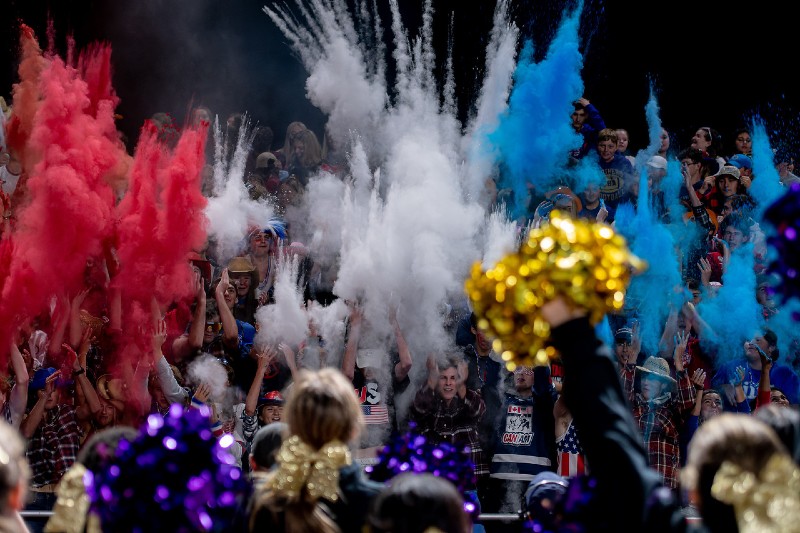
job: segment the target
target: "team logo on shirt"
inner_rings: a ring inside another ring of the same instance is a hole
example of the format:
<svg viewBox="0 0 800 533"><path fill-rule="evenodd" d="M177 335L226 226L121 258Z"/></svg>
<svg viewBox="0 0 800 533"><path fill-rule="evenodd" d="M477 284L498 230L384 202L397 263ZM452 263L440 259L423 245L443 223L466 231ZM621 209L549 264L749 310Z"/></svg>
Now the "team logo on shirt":
<svg viewBox="0 0 800 533"><path fill-rule="evenodd" d="M622 196L623 174L619 171L615 169L608 169L604 171L607 181L600 189L600 194L603 199L613 201L617 200Z"/></svg>
<svg viewBox="0 0 800 533"><path fill-rule="evenodd" d="M502 438L502 443L514 446L526 446L531 444L533 435L532 424L532 412L533 410L531 406L524 406L510 405L507 408L506 425L506 430Z"/></svg>

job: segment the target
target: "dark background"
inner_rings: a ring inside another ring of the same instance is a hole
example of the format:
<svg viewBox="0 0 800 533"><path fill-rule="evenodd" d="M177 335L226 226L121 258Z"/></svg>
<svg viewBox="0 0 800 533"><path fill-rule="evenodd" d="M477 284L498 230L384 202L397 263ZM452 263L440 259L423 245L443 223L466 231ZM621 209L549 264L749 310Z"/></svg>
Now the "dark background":
<svg viewBox="0 0 800 533"><path fill-rule="evenodd" d="M182 122L191 101L204 104L223 117L233 112L246 111L275 131L275 145L281 145L287 123L299 119L321 134L325 119L304 97L305 72L274 25L260 9L271 0L4 0L3 21L0 25L0 94L10 102L11 87L17 78L19 20L33 27L45 48L48 15L54 21L56 50L64 54L67 33L74 35L79 48L95 40L107 40L113 45L114 84L121 99L119 128L128 136L131 149L143 120L158 111L166 111ZM609 126L628 128L634 151L646 145L645 105L651 83L658 94L662 121L673 137L673 147L685 147L697 126L712 126L729 142L734 128L747 123L756 113L764 118L774 142L780 139L795 149L796 110L800 91L792 80L797 48L796 21L770 2L747 4L747 10L733 10L731 2L674 0L669 2L619 0L603 2L587 1L582 17L585 95L599 108ZM494 1L434 0L438 57L443 63L452 12L454 52L461 116L466 117L480 84ZM515 0L511 11L525 38L532 38L539 54L545 50L560 20L566 1L526 2ZM421 18L422 0L399 0L406 25L415 29ZM389 20L386 0L378 0L385 27Z"/></svg>

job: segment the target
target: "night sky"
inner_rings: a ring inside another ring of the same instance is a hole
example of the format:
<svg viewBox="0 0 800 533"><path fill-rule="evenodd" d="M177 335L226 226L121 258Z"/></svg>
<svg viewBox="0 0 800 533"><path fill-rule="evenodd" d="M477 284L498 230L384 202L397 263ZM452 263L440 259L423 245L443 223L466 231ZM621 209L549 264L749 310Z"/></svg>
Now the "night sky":
<svg viewBox="0 0 800 533"><path fill-rule="evenodd" d="M166 111L182 121L193 98L223 116L239 111L248 111L262 124L271 125L280 144L287 123L299 119L321 134L325 119L304 97L305 72L267 16L260 10L266 0L6 0L0 32L0 94L10 100L11 86L16 80L19 19L33 27L45 47L48 14L54 20L56 50L63 53L67 34L72 32L79 47L96 40L108 40L113 46L114 84L121 99L119 128L134 142L143 120L158 111ZM771 133L795 146L797 110L800 106L800 85L791 81L797 50L797 32L793 19L783 12L758 11L759 4L751 3L747 11L733 11L730 2L677 0L671 2L625 1L587 2L582 19L585 95L599 108L609 126L629 129L633 150L646 145L645 107L651 82L659 97L662 122L672 132L675 145L685 147L697 126L712 126L730 142L733 129L746 123L755 112L763 116ZM436 0L436 40L443 63L451 12L453 17L454 57L462 118L466 116L480 84L494 1ZM565 1L512 2L512 11L524 37L532 39L537 51L543 54L558 24ZM413 29L420 21L422 1L399 0L405 23ZM378 0L384 21L388 22L388 1Z"/></svg>

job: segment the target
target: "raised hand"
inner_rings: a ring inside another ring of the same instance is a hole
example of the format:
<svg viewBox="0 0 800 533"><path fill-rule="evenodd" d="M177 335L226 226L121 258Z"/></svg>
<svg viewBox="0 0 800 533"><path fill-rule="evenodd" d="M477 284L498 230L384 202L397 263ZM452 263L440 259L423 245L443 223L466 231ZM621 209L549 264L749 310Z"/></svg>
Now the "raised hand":
<svg viewBox="0 0 800 533"><path fill-rule="evenodd" d="M93 329L90 327L86 327L83 332L81 336L81 340L79 346L78 357L82 367L86 368L86 361L87 355L92 343L96 340L93 334Z"/></svg>
<svg viewBox="0 0 800 533"><path fill-rule="evenodd" d="M697 388L702 389L704 388L706 377L706 372L701 368L697 368L694 372L691 377L691 381Z"/></svg>
<svg viewBox="0 0 800 533"><path fill-rule="evenodd" d="M91 289L85 288L78 293L73 299L71 303L71 307L73 311L80 311L81 307L83 304Z"/></svg>
<svg viewBox="0 0 800 533"><path fill-rule="evenodd" d="M210 386L203 382L198 386L193 395L193 399L203 403L208 403L211 392Z"/></svg>
<svg viewBox="0 0 800 533"><path fill-rule="evenodd" d="M698 263L698 267L700 271L701 279L703 285L707 287L710 285L711 278L712 272L712 268L710 263L707 258L701 257Z"/></svg>
<svg viewBox="0 0 800 533"><path fill-rule="evenodd" d="M684 368L684 354L685 356L690 334L686 331L679 331L675 338L675 347L673 357L673 359L676 371L681 372Z"/></svg>
<svg viewBox="0 0 800 533"><path fill-rule="evenodd" d="M287 365L291 366L295 364L295 353L288 344L284 343L279 343L278 347L284 355ZM273 347L267 348L272 352L272 357L274 360L275 350Z"/></svg>
<svg viewBox="0 0 800 533"><path fill-rule="evenodd" d="M469 375L469 368L468 364L466 360L463 360L458 363L457 367L457 371L456 386L458 387L466 383Z"/></svg>
<svg viewBox="0 0 800 533"><path fill-rule="evenodd" d="M55 384L56 380L60 377L60 371L56 371L50 376L46 379L44 388L38 391L37 395L39 400L45 400L51 395L55 388Z"/></svg>
<svg viewBox="0 0 800 533"><path fill-rule="evenodd" d="M426 365L428 372L428 379L427 383L430 389L435 389L437 385L439 376L439 372L435 354L431 353L428 357L426 361Z"/></svg>
<svg viewBox="0 0 800 533"><path fill-rule="evenodd" d="M68 358L67 360L72 359L72 364L73 370L79 370L83 367L80 362L80 358L73 348L67 343L62 343L62 348L67 352Z"/></svg>
<svg viewBox="0 0 800 533"><path fill-rule="evenodd" d="M737 366L735 369L731 378L731 383L734 387L742 385L744 379L745 371L744 366Z"/></svg>
<svg viewBox="0 0 800 533"><path fill-rule="evenodd" d="M220 282L218 284L216 290L218 296L222 298L229 287L231 287L230 279L228 270L227 268L222 270Z"/></svg>
<svg viewBox="0 0 800 533"><path fill-rule="evenodd" d="M152 337L152 345L154 354L161 354L162 347L167 337L167 330L166 321L163 319L159 319L155 327Z"/></svg>

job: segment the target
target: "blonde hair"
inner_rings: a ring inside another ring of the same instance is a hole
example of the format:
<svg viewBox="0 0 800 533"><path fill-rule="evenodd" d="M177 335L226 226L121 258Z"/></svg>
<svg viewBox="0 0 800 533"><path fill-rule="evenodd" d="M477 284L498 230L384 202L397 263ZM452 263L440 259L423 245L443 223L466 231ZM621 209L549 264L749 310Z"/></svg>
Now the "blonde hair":
<svg viewBox="0 0 800 533"><path fill-rule="evenodd" d="M338 369L324 368L318 371L301 370L289 391L283 413L283 420L289 429L286 438L296 435L305 443L317 450L332 441L350 442L359 436L363 423L361 409L356 398L353 385ZM339 533L339 528L323 510L317 502L309 497L308 491L304 488L297 499L288 500L279 496L268 488L264 488L256 497L256 504L250 519L250 529L254 530L255 519L265 511L271 515L273 525L279 525L282 519L286 531L303 533L308 532Z"/></svg>
<svg viewBox="0 0 800 533"><path fill-rule="evenodd" d="M750 415L724 413L709 420L702 424L690 442L686 466L682 472L682 480L687 488L696 492L703 521L709 531L736 531L736 521L733 507L718 500L711 495L711 489L715 476L723 462L727 461L758 476L763 468L774 454L787 453L785 448L769 426Z"/></svg>
<svg viewBox="0 0 800 533"><path fill-rule="evenodd" d="M319 142L316 136L312 131L305 129L292 137L291 146L298 142L302 142L305 146L305 148L302 159L300 162L305 168L313 168L320 164L322 160L322 150ZM287 158L291 156L291 152L287 152Z"/></svg>
<svg viewBox="0 0 800 533"><path fill-rule="evenodd" d="M282 149L284 156L289 157L291 150L291 142L293 137L299 133L299 131L306 130L307 128L304 123L297 121L290 123L287 127L284 142L283 148ZM292 135L292 130L296 129L300 130Z"/></svg>

